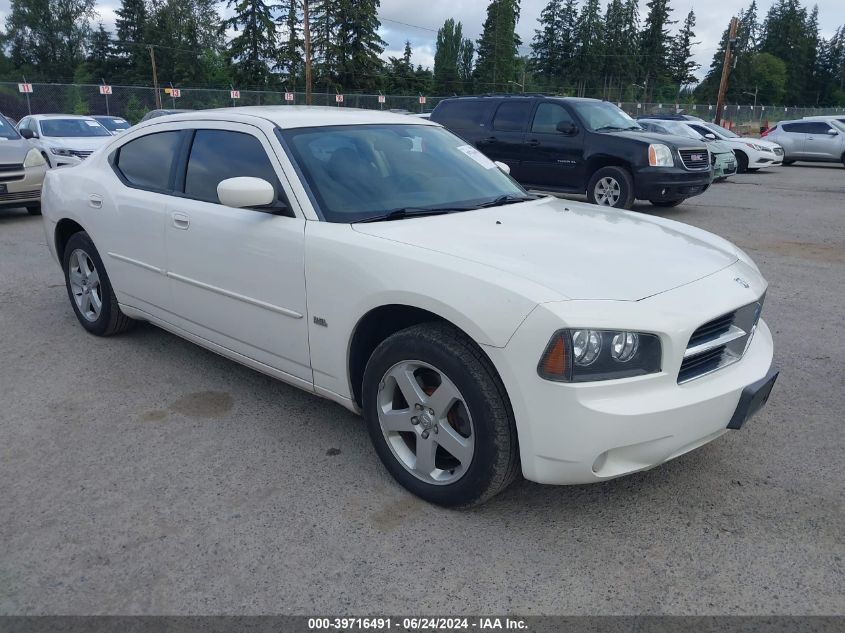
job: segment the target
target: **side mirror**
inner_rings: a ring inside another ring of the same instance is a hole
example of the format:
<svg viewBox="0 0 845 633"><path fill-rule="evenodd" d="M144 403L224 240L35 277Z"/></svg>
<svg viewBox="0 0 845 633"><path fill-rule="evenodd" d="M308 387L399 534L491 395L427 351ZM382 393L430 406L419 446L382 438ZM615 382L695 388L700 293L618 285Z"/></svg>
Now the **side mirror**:
<svg viewBox="0 0 845 633"><path fill-rule="evenodd" d="M840 133L836 130L831 128L832 129L828 129L827 134L831 136L836 136Z"/></svg>
<svg viewBox="0 0 845 633"><path fill-rule="evenodd" d="M511 171L509 166L506 164L500 161L494 161L494 164L504 173L509 175Z"/></svg>
<svg viewBox="0 0 845 633"><path fill-rule="evenodd" d="M35 136L32 130L28 129L29 128L25 128L20 130L19 129L19 134L25 139L31 139Z"/></svg>
<svg viewBox="0 0 845 633"><path fill-rule="evenodd" d="M708 140L717 140L717 138L715 134L711 133L708 133L704 135L704 138Z"/></svg>
<svg viewBox="0 0 845 633"><path fill-rule="evenodd" d="M217 187L218 198L223 205L235 208L262 207L270 205L274 202L276 195L273 185L263 179L252 177L236 177L221 181Z"/></svg>
<svg viewBox="0 0 845 633"><path fill-rule="evenodd" d="M570 121L561 121L557 123L556 128L557 131L565 135L571 136L577 133L577 129L575 125Z"/></svg>

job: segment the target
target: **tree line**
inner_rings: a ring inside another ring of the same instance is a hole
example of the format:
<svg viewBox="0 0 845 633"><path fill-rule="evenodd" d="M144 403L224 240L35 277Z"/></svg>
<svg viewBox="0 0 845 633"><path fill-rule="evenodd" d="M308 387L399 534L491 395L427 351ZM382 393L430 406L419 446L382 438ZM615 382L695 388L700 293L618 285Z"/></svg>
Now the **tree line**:
<svg viewBox="0 0 845 633"><path fill-rule="evenodd" d="M532 40L525 45L516 31L522 14L519 0L490 0L479 39L466 37L463 23L448 18L437 32L433 69L413 64L411 44L406 42L402 56L383 58L386 42L380 37L379 0L227 0L224 19L218 0L121 0L113 33L97 22L95 0L12 0L0 41L0 79L52 82L151 85L154 60L160 84L272 90L303 90L308 65L315 92L377 92L439 95L531 91L636 101L714 101L728 37L726 32L702 83L697 82L698 65L694 61L696 15L691 11L679 22L667 0L549 0L539 15ZM799 0L777 0L762 20L758 20L756 0L740 14L741 26L735 48L737 63L728 95L730 101L748 101L748 93L756 93L760 102L827 106L845 102L845 26L829 39L819 36L818 9L806 9Z"/></svg>

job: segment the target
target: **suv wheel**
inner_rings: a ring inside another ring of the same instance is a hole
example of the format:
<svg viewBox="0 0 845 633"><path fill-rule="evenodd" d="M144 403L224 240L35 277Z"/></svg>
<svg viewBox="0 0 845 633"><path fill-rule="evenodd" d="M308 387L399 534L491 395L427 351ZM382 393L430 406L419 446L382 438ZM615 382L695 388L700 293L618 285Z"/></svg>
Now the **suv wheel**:
<svg viewBox="0 0 845 633"><path fill-rule="evenodd" d="M399 331L381 343L368 361L363 381L363 409L369 433L377 454L391 475L409 491L430 502L446 506L465 506L479 504L507 487L519 473L518 446L514 420L504 386L487 358L474 342L451 326L440 323L425 323Z"/></svg>
<svg viewBox="0 0 845 633"><path fill-rule="evenodd" d="M100 336L107 336L125 331L136 322L121 312L101 259L90 237L84 232L78 232L71 236L64 249L63 264L68 295L75 313L80 323L88 332Z"/></svg>
<svg viewBox="0 0 845 633"><path fill-rule="evenodd" d="M633 181L631 175L625 168L614 166L609 166L597 170L590 178L587 189L587 197L589 202L602 206L624 209L630 209L634 203Z"/></svg>

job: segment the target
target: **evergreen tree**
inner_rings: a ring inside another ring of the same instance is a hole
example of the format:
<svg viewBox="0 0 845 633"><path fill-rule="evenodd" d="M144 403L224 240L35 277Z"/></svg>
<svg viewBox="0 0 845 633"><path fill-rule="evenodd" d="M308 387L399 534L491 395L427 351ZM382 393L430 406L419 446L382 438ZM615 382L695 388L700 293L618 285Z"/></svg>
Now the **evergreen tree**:
<svg viewBox="0 0 845 633"><path fill-rule="evenodd" d="M599 0L586 0L579 15L575 31L576 50L574 60L572 76L577 80L577 96L583 96L597 92L600 88L599 76L604 62L603 40L604 36L604 22L600 10Z"/></svg>
<svg viewBox="0 0 845 633"><path fill-rule="evenodd" d="M632 52L628 47L628 34L625 29L628 18L623 0L610 0L606 8L603 27L604 34L603 46L607 53L604 58L602 67L603 87L602 93L604 98L611 98L614 88L627 78L629 69L628 56Z"/></svg>
<svg viewBox="0 0 845 633"><path fill-rule="evenodd" d="M459 61L464 41L461 22L457 23L450 17L438 31L436 42L436 49L434 59L434 90L436 94L445 95L456 94L460 92L462 87L459 68Z"/></svg>
<svg viewBox="0 0 845 633"><path fill-rule="evenodd" d="M302 21L299 10L299 0L286 0L286 12L284 16L284 29L287 36L280 48L278 60L275 69L282 72L288 88L292 90L298 81L304 81L304 42L302 32Z"/></svg>
<svg viewBox="0 0 845 633"><path fill-rule="evenodd" d="M800 5L800 0L777 0L769 10L764 22L759 52L772 54L786 63L787 73L786 99L791 105L809 101L809 95L812 91L812 66L815 60L815 46L818 41L818 23L812 24L812 16L808 16L806 8Z"/></svg>
<svg viewBox="0 0 845 633"><path fill-rule="evenodd" d="M263 0L229 0L227 6L234 9L234 15L220 24L220 34L231 28L239 33L229 43L226 55L232 64L234 81L239 85L250 87L266 87L270 81L271 73L270 62L278 57L279 45L273 11L279 9L280 5L267 3Z"/></svg>
<svg viewBox="0 0 845 633"><path fill-rule="evenodd" d="M471 94L473 91L473 76L475 48L472 40L465 38L462 42L460 51L459 52L458 67L460 82L461 94Z"/></svg>
<svg viewBox="0 0 845 633"><path fill-rule="evenodd" d="M477 43L477 57L474 73L476 89L482 91L502 91L510 88L509 82L516 80L518 48L521 42L515 31L520 11L519 0L492 0L488 6L486 18L481 36Z"/></svg>
<svg viewBox="0 0 845 633"><path fill-rule="evenodd" d="M112 36L100 22L98 28L92 33L89 44L89 52L83 69L84 77L80 78L84 83L98 83L103 79L110 84L115 78L113 74L116 68L116 48L112 41Z"/></svg>
<svg viewBox="0 0 845 633"><path fill-rule="evenodd" d="M380 56L387 44L378 34L380 23L378 16L379 0L340 0L341 20L337 30L338 42L340 46L339 71L339 81L345 90L355 90L374 91L379 87L383 65Z"/></svg>
<svg viewBox="0 0 845 633"><path fill-rule="evenodd" d="M642 79L646 89L644 98L650 101L655 95L655 88L667 79L669 74L668 63L669 43L670 39L667 27L673 23L669 18L671 11L668 0L649 0L646 4L648 11L641 36L640 49L640 63L642 70Z"/></svg>
<svg viewBox="0 0 845 633"><path fill-rule="evenodd" d="M673 38L671 43L668 62L669 78L673 86L678 86L679 95L685 85L698 81L694 73L701 67L692 58L692 48L695 35L693 30L696 22L694 11L690 10L679 33Z"/></svg>
<svg viewBox="0 0 845 633"><path fill-rule="evenodd" d="M531 46L532 53L530 66L532 71L541 77L545 83L555 83L559 78L564 62L561 37L563 5L561 0L550 0L541 12L538 21L540 28L535 30L535 34Z"/></svg>

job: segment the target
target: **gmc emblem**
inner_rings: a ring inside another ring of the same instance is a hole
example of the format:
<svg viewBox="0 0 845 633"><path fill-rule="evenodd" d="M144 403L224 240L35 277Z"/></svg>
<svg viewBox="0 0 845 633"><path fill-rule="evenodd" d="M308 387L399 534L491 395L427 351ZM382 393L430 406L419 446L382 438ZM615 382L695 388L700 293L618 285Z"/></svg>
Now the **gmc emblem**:
<svg viewBox="0 0 845 633"><path fill-rule="evenodd" d="M704 156L700 154L691 154L691 160L694 161L700 161L704 160Z"/></svg>

